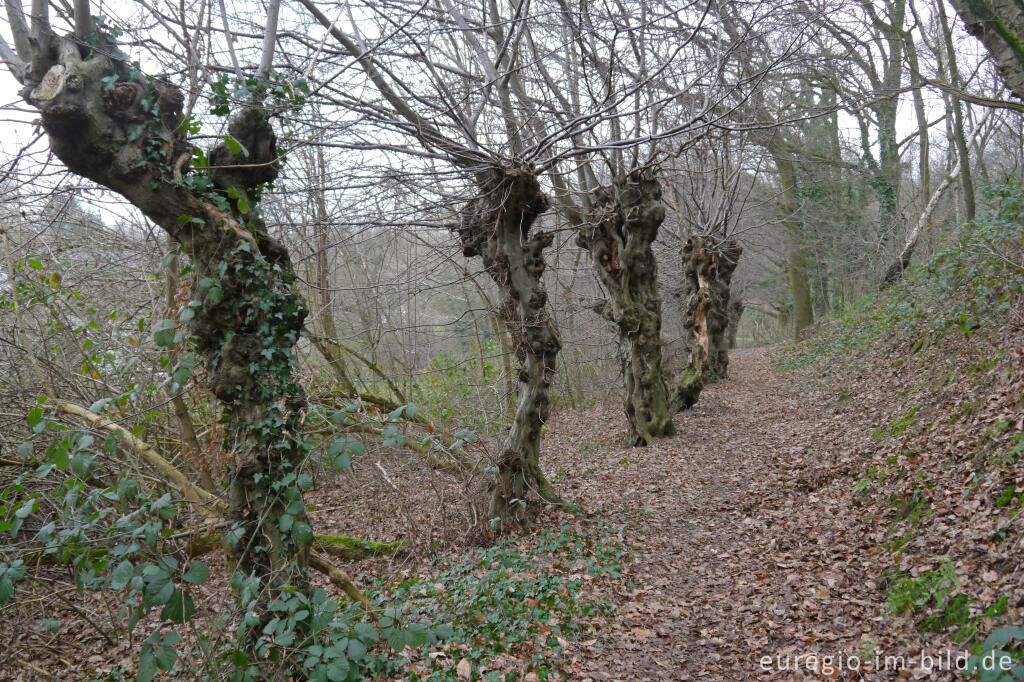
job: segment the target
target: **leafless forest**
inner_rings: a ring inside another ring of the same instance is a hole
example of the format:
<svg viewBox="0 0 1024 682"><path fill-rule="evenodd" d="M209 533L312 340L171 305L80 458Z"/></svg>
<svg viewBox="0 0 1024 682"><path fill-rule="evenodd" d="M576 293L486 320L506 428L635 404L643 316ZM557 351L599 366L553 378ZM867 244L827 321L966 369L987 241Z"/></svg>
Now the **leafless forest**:
<svg viewBox="0 0 1024 682"><path fill-rule="evenodd" d="M1024 168L1024 11L1016 0L764 0L665 3L659 0L381 0L332 3L315 0L6 0L0 37L0 656L1 679L804 679L804 673L759 667L754 653L680 625L687 609L612 635L600 634L648 584L647 543L684 536L649 509L702 507L681 524L704 526L708 500L682 498L688 474L629 463L664 456L757 486L789 467L771 457L820 447L784 439L816 429L789 423L820 398L782 409L810 379L785 384L754 359L815 336L855 310L878 323L890 309L930 311L970 338L989 319L949 302L969 289L1003 315L994 345L1004 386L992 448L1020 431L1020 250L1021 174ZM966 639L1000 631L1019 671L982 679L1024 679L1019 593L990 614L982 597L971 597ZM1004 269L962 268L925 301L917 271L940 272L951 257ZM1024 503L1017 459L1003 467L1000 510ZM878 581L878 614L899 619L895 574ZM710 638L719 652L656 665L659 650L697 650ZM934 589L915 608L945 609L960 592ZM915 344L905 326L892 325L878 336ZM996 226L967 249L965 225ZM844 480L861 495L859 465L846 464ZM723 465L707 436L737 448ZM958 563L957 586L982 579ZM789 427L764 460L754 453ZM920 556L952 556L952 548L932 546ZM855 679L889 679L879 666ZM1019 566L1020 542L1001 559Z"/></svg>

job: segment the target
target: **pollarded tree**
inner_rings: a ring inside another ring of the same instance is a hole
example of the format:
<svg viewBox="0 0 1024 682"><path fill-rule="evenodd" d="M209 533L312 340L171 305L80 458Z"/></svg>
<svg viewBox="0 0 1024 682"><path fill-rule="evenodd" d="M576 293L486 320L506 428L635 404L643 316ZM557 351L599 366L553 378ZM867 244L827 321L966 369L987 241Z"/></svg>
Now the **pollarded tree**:
<svg viewBox="0 0 1024 682"><path fill-rule="evenodd" d="M520 365L517 375L518 398L512 424L500 448L489 492L489 517L504 522L523 518L530 491L551 502L560 501L540 467L541 431L550 410L549 394L561 342L547 308L547 294L541 277L545 268L543 250L552 243L552 233L533 230L536 220L550 204L537 178L535 166L526 159L508 84L519 56L507 46L518 43L525 21L518 14L506 25L494 3L483 10L486 16L476 17L468 12L477 10L446 1L436 10L417 8L401 20L411 28L405 35L413 42L415 58L402 53L393 63L385 63L378 53L386 55L390 49L368 50L354 24L350 35L323 13L312 0L300 0L315 19L327 29L348 56L354 58L381 99L375 101L338 92L335 103L357 112L384 130L398 130L418 148L380 144L381 148L441 160L455 167L472 188L474 197L465 202L448 228L458 236L464 256L481 258L485 270L502 295L497 311L513 341L513 349ZM441 29L460 35L463 42L444 40L429 44L416 42L420 32L429 35ZM461 88L466 93L462 105L456 103L452 92ZM405 76L409 68L422 68L420 80ZM438 66L459 63L440 78ZM456 55L446 54L441 47L451 42ZM381 20L389 24L398 19L388 12ZM414 93L417 86L433 90L428 94ZM492 50L482 38L499 42Z"/></svg>
<svg viewBox="0 0 1024 682"><path fill-rule="evenodd" d="M677 163L678 167L666 172L671 178L672 199L681 228L686 234L681 251L683 280L682 286L684 347L690 351L689 365L700 364L703 370L702 382L724 379L728 374L728 361L730 316L737 313L732 307L731 282L743 249L736 237L744 227L746 203L759 171L758 154L752 153L747 134L720 134L688 150ZM686 387L691 373L687 368L674 390L677 395L693 391ZM698 310L694 299L703 288L707 289L707 311ZM686 407L688 400L676 401ZM704 348L698 352L697 346L702 344ZM696 351L704 357L693 356Z"/></svg>
<svg viewBox="0 0 1024 682"><path fill-rule="evenodd" d="M263 186L277 177L279 162L276 140L264 102L276 37L278 2L269 5L262 55L249 97L231 119L225 139L205 155L186 138L190 123L183 115L184 94L175 85L141 73L116 46L114 39L93 22L88 0L74 2L74 32L60 36L52 29L47 0L33 0L29 25L19 0L7 0L6 7L16 49L3 46L5 60L22 86L23 99L38 110L53 153L73 172L123 196L185 248L195 272L194 300L180 314L205 361L213 393L224 405L225 448L233 457L227 513L232 525L229 550L237 567L261 585L256 611L266 613L267 601L285 589L308 599L311 531L301 497L311 481L299 471L306 449L302 435L305 410L304 391L293 375L294 350L307 308L293 288L294 273L287 250L268 233L258 207ZM155 329L158 345L176 344L175 323L165 321Z"/></svg>
<svg viewBox="0 0 1024 682"><path fill-rule="evenodd" d="M577 242L591 253L595 272L609 296L601 312L615 323L623 343L623 370L626 386L624 406L630 430L628 439L632 445L647 445L655 438L675 433L662 361L661 346L662 309L658 292L657 263L651 248L665 217L665 208L661 198L661 186L651 171L637 170L615 180L609 187L596 192L597 210L589 220L580 221Z"/></svg>
<svg viewBox="0 0 1024 682"><path fill-rule="evenodd" d="M657 287L657 267L652 246L661 231L665 210L661 200L659 160L673 157L712 131L738 125L732 116L764 74L751 75L731 67L746 44L746 35L729 42L721 26L720 7L638 1L611 5L588 5L575 12L562 2L552 2L545 15L549 20L530 24L526 30L533 71L523 70L510 78L512 93L525 110L523 136L543 150L554 202L577 235L577 244L586 249L605 296L593 309L617 326L625 388L623 404L629 427L628 442L638 446L674 432L669 384L664 375L661 346L662 306ZM768 3L753 3L746 8L750 20L769 33L780 11ZM581 120L588 123L581 131L554 144L549 142Z"/></svg>

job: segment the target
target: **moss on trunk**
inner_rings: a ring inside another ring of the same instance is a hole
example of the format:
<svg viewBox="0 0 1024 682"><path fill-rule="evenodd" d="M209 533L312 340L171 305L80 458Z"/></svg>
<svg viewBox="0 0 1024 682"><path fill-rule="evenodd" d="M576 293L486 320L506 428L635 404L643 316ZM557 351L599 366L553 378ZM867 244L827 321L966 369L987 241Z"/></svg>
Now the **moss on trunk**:
<svg viewBox="0 0 1024 682"><path fill-rule="evenodd" d="M553 235L547 232L530 233L538 216L548 208L548 202L531 168L492 166L478 172L476 176L478 196L462 210L459 223L452 228L459 235L465 257L481 257L486 271L501 292L499 315L511 336L515 355L520 364L518 375L518 400L510 429L503 443L496 462L497 471L490 487L489 517L504 522L524 519L531 491L551 502L560 501L539 466L541 430L548 417L550 406L549 391L561 342L547 309L547 295L541 278L545 267L543 250L552 243Z"/></svg>
<svg viewBox="0 0 1024 682"><path fill-rule="evenodd" d="M259 106L239 111L228 126L232 142L219 145L207 155L218 167L192 168L194 148L184 136L181 91L158 79L147 78L120 58L111 41L101 37L94 49L71 37L50 36L41 41L22 93L38 110L53 151L71 171L119 193L185 247L196 274L196 298L189 306L191 333L211 375L211 388L224 407L226 447L232 454L230 517L236 524L234 555L238 567L264 583L263 602L287 585L307 590L306 560L312 533L306 519L298 470L305 452L301 439L305 400L303 390L292 376L293 353L307 310L292 286L294 275L286 249L269 236L258 209L261 186L277 177L278 164L274 133Z"/></svg>
<svg viewBox="0 0 1024 682"><path fill-rule="evenodd" d="M660 184L648 169L632 171L596 193L598 209L588 220L580 222L577 243L590 252L595 273L608 295L607 305L601 308L602 315L616 324L622 349L622 367L625 380L624 410L629 424L628 442L635 446L647 445L656 438L675 433L669 406L668 388L664 379L661 349L661 302L657 288L657 264L651 248L665 217Z"/></svg>

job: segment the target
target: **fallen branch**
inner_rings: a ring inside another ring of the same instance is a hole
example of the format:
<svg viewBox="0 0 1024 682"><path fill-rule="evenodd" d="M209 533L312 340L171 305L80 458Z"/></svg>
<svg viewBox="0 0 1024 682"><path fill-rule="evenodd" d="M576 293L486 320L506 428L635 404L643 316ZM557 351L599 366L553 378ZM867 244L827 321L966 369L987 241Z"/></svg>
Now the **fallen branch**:
<svg viewBox="0 0 1024 682"><path fill-rule="evenodd" d="M181 492L188 501L199 508L207 522L220 523L227 511L227 503L189 481L187 477L164 458L151 446L112 421L94 413L83 407L63 400L56 400L56 406L59 411L80 417L94 428L114 434L120 434L120 438L158 471L164 478ZM352 599L361 603L368 610L372 609L368 599L354 584L346 573L331 564L323 557L311 551L309 555L309 566L327 576L330 581Z"/></svg>
<svg viewBox="0 0 1024 682"><path fill-rule="evenodd" d="M355 561L371 557L377 557L392 554L407 554L407 541L401 540L390 542L379 542L341 535L314 534L313 546L323 553L343 559ZM192 536L189 541L186 550L190 558L195 558L212 551L222 544L223 530L216 529L212 532Z"/></svg>
<svg viewBox="0 0 1024 682"><path fill-rule="evenodd" d="M352 600L361 603L367 612L372 611L372 605L369 600L351 581L347 574L330 563L320 555L310 551L308 560L309 566L327 576L331 583L340 589Z"/></svg>
<svg viewBox="0 0 1024 682"><path fill-rule="evenodd" d="M392 554L406 554L408 550L408 543L403 540L391 542L379 542L346 536L340 536L321 534L314 534L314 545L327 554L349 560L358 560L370 557L377 557Z"/></svg>
<svg viewBox="0 0 1024 682"><path fill-rule="evenodd" d="M182 493L189 502L200 506L202 514L208 518L215 515L223 516L227 510L226 503L191 482L188 478L157 452L154 448L111 420L96 414L81 406L62 400L56 400L56 407L58 411L80 417L92 427L116 435L133 450L139 454L167 480ZM208 509L212 504L213 510Z"/></svg>

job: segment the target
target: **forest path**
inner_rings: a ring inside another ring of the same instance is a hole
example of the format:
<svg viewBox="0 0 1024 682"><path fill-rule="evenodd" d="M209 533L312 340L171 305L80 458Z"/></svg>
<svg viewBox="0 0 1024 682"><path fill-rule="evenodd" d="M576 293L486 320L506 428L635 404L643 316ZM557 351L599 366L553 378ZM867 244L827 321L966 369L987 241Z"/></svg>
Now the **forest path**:
<svg viewBox="0 0 1024 682"><path fill-rule="evenodd" d="M570 472L557 482L566 496L607 512L631 511L640 532L638 554L626 573L634 581L608 630L587 641L569 644L574 679L613 680L670 680L827 679L826 675L780 670L775 661L767 672L760 667L761 658L813 653L874 658L877 644L888 638L875 632L883 606L870 577L878 573L868 556L873 541L863 532L858 509L850 502L848 472L829 465L835 451L845 448L844 430L853 428L835 407L821 405L822 394L770 369L765 349L733 351L728 381L708 386L695 409L676 416L677 435L640 449L625 449L612 442L562 447L586 434L597 434L596 420L624 421L609 404L573 414L561 413L551 426L556 451L546 465ZM625 428L611 427L620 443ZM838 679L853 679L852 673L842 672ZM855 678L875 679L873 672Z"/></svg>

